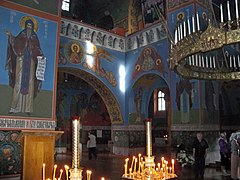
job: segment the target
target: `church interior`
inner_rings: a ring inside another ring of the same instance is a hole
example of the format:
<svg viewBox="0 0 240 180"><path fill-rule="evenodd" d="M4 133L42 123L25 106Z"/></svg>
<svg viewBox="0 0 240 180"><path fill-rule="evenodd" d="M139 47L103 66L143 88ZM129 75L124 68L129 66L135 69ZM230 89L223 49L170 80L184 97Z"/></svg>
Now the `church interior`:
<svg viewBox="0 0 240 180"><path fill-rule="evenodd" d="M220 171L220 157L218 140L221 132L226 132L228 140L232 132L240 130L240 36L239 15L240 1L232 0L107 0L3 0L0 3L0 149L0 179L18 180L43 179L54 179L53 174L60 179L69 179L65 174L66 167L80 169L82 179L95 179L103 180L132 179L123 177L126 159L134 165L132 156L139 157L139 172L141 171L140 156L154 157L157 163L163 157L169 161L173 172L181 179L194 179L191 166L192 146L197 132L201 132L209 145L206 158L205 180L224 179ZM95 135L98 158L88 160L88 135L90 131ZM188 160L185 168L179 156L181 151ZM76 118L80 124L73 125ZM65 172L60 176L61 167ZM146 124L150 121L151 127ZM70 179L74 179L72 173Z"/></svg>

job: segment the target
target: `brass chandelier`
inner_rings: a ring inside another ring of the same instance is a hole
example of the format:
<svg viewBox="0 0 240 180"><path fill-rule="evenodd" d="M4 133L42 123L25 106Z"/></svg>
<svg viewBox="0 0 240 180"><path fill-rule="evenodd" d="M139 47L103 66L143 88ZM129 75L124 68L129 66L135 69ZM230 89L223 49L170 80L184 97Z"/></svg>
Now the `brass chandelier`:
<svg viewBox="0 0 240 180"><path fill-rule="evenodd" d="M180 75L185 78L201 79L230 80L235 80L240 79L240 51L239 53L240 45L240 32L239 21L238 4L238 0L235 0L234 9L230 7L228 0L225 8L223 4L220 4L220 17L221 21L220 24L214 23L209 19L207 23L207 28L203 29L200 28L199 15L198 13L194 16L179 24L175 30L174 35L174 42L172 42L170 52L170 68L177 72ZM222 13L224 8L227 10L227 14ZM237 19L232 20L233 17ZM192 22L190 25L190 21Z"/></svg>

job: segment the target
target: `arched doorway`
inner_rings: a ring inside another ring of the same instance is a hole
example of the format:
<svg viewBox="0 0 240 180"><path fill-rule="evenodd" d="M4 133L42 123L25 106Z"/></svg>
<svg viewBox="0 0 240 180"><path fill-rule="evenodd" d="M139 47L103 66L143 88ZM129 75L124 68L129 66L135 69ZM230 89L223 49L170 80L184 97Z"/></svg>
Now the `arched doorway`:
<svg viewBox="0 0 240 180"><path fill-rule="evenodd" d="M95 133L98 139L99 150L107 150L108 141L112 140L111 135L111 124L119 124L123 123L122 113L121 112L117 101L114 96L108 88L102 82L92 75L84 71L79 69L69 68L59 68L58 80L57 99L57 127L65 132L60 142L67 146L69 150L71 147L71 117L76 116L80 116L82 128L81 133L81 139L83 146L84 150L87 139L87 132L91 130ZM60 146L63 144L56 144Z"/></svg>

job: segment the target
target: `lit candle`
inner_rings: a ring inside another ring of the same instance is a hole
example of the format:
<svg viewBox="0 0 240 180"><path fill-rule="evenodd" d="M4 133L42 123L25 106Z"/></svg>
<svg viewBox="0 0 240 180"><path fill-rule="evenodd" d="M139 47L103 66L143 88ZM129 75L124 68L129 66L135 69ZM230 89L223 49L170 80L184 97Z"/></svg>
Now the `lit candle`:
<svg viewBox="0 0 240 180"><path fill-rule="evenodd" d="M136 173L136 165L138 160L136 159L138 158L135 158L134 169L134 171L132 172Z"/></svg>
<svg viewBox="0 0 240 180"><path fill-rule="evenodd" d="M91 178L91 173L93 173L89 170L85 171L87 172L87 180L90 180Z"/></svg>
<svg viewBox="0 0 240 180"><path fill-rule="evenodd" d="M192 17L192 21L193 33L195 32L195 19L193 15Z"/></svg>
<svg viewBox="0 0 240 180"><path fill-rule="evenodd" d="M223 7L221 3L220 6L220 13L221 19L221 23L223 23Z"/></svg>
<svg viewBox="0 0 240 180"><path fill-rule="evenodd" d="M172 159L172 174L174 174L174 159Z"/></svg>
<svg viewBox="0 0 240 180"><path fill-rule="evenodd" d="M62 175L63 171L64 170L60 169L60 174L59 179L61 180Z"/></svg>
<svg viewBox="0 0 240 180"><path fill-rule="evenodd" d="M236 19L240 18L239 17L238 6L238 0L235 0L236 12Z"/></svg>
<svg viewBox="0 0 240 180"><path fill-rule="evenodd" d="M127 164L125 164L124 167L124 174L126 177L127 173Z"/></svg>
<svg viewBox="0 0 240 180"><path fill-rule="evenodd" d="M138 170L140 173L140 169L141 159L141 154L138 154L139 158L139 166Z"/></svg>
<svg viewBox="0 0 240 180"><path fill-rule="evenodd" d="M197 14L197 30L199 31L200 30L199 17L198 12Z"/></svg>
<svg viewBox="0 0 240 180"><path fill-rule="evenodd" d="M53 180L55 180L55 176L57 167L57 165L54 165Z"/></svg>
<svg viewBox="0 0 240 180"><path fill-rule="evenodd" d="M170 172L168 173L172 173L172 167L168 168L170 169Z"/></svg>
<svg viewBox="0 0 240 180"><path fill-rule="evenodd" d="M190 19L188 17L188 24L187 22L188 26L188 33L190 36L191 32L190 23Z"/></svg>
<svg viewBox="0 0 240 180"><path fill-rule="evenodd" d="M132 168L129 168L129 173L131 176L132 170Z"/></svg>
<svg viewBox="0 0 240 180"><path fill-rule="evenodd" d="M105 178L103 177L101 177L101 180L105 180Z"/></svg>
<svg viewBox="0 0 240 180"><path fill-rule="evenodd" d="M231 21L230 9L230 5L228 0L227 2L227 6L228 16L228 20Z"/></svg>
<svg viewBox="0 0 240 180"><path fill-rule="evenodd" d="M160 170L160 163L156 164L158 165L158 169Z"/></svg>
<svg viewBox="0 0 240 180"><path fill-rule="evenodd" d="M63 166L65 167L66 176L66 180L68 180L68 171L69 167L67 165Z"/></svg>
<svg viewBox="0 0 240 180"><path fill-rule="evenodd" d="M130 169L132 170L133 168L133 164L135 160L135 156L133 156L133 157Z"/></svg>
<svg viewBox="0 0 240 180"><path fill-rule="evenodd" d="M42 176L43 180L45 180L45 162L43 165L43 178Z"/></svg>
<svg viewBox="0 0 240 180"><path fill-rule="evenodd" d="M164 164L164 157L161 158L162 163L162 167Z"/></svg>
<svg viewBox="0 0 240 180"><path fill-rule="evenodd" d="M125 161L125 165L126 173L127 175L128 164L129 158L126 158Z"/></svg>

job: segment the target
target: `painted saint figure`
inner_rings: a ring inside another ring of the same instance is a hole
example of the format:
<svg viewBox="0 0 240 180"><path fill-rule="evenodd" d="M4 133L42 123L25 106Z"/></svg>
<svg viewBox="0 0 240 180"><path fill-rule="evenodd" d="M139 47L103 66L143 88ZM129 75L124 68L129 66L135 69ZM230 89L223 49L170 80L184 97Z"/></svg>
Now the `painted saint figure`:
<svg viewBox="0 0 240 180"><path fill-rule="evenodd" d="M142 99L142 95L143 89L140 87L135 95L134 100L136 109L136 113L137 117L136 118L136 122L140 122L141 120L141 113Z"/></svg>
<svg viewBox="0 0 240 180"><path fill-rule="evenodd" d="M15 37L6 29L6 33L8 36L7 58L5 67L8 71L9 79L9 84L13 89L12 101L11 104L10 113L16 113L20 112L30 114L33 110L33 100L37 95L41 88L42 81L37 79L35 73L36 75L36 69L38 61L37 56L43 56L42 49L41 51L39 40L36 32L38 28L38 22L32 17L26 16L21 19L20 25L23 30Z"/></svg>

